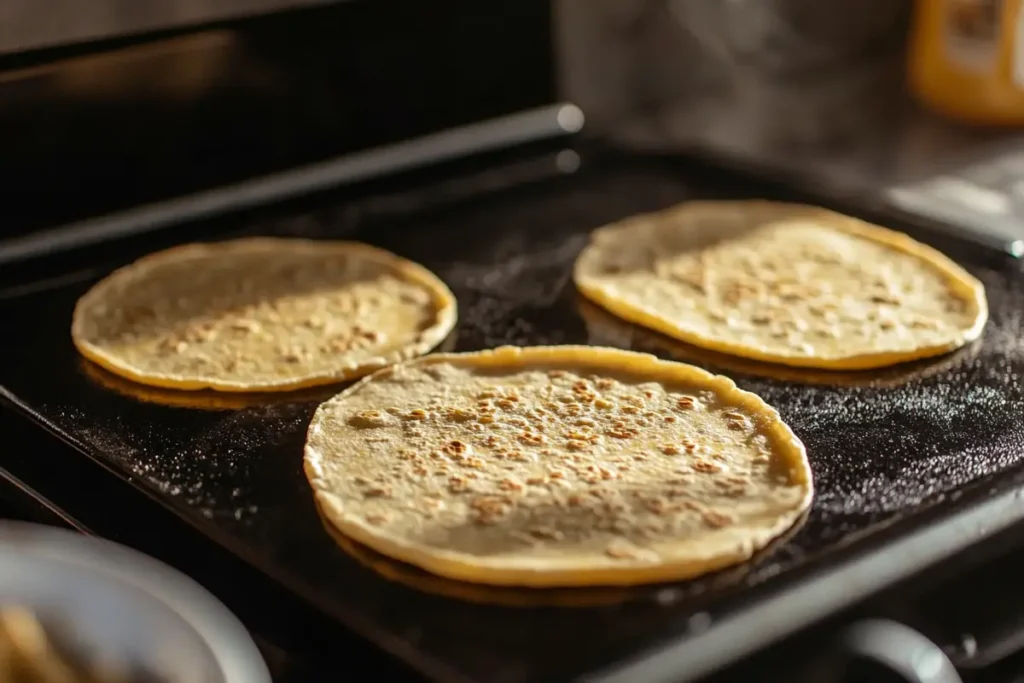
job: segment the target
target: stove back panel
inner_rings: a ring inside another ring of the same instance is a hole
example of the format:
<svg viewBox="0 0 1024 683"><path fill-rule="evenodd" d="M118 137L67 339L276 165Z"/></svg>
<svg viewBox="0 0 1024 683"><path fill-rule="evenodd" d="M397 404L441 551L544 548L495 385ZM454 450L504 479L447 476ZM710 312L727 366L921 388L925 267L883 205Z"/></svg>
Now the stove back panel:
<svg viewBox="0 0 1024 683"><path fill-rule="evenodd" d="M0 227L0 239L245 179L555 102L548 0L527 0L495 6L468 0L390 1L330 3L306 10L272 14L195 28L56 49L0 56L0 177L4 178L5 219ZM0 9L0 50L6 24Z"/></svg>

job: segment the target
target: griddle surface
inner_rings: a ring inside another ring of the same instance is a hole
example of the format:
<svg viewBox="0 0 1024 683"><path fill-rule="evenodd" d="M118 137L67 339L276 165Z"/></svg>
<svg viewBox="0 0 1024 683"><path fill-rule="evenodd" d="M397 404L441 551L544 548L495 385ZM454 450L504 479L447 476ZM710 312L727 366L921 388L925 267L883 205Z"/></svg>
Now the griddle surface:
<svg viewBox="0 0 1024 683"><path fill-rule="evenodd" d="M818 492L809 518L788 541L751 564L700 581L623 592L541 593L543 600L576 600L579 607L507 605L539 597L532 593L479 591L467 597L507 603L495 606L445 596L459 587L393 564L389 571L434 593L383 577L341 551L322 527L301 469L303 434L319 397L308 395L244 406L169 406L88 366L75 354L67 332L74 301L94 282L94 277L0 303L2 326L0 382L22 408L64 439L145 490L211 537L327 612L435 676L502 683L566 678L607 665L643 647L685 635L739 609L755 594L773 591L816 567L834 563L893 528L908 529L937 512L949 512L988 491L1018 481L1024 452L1021 376L1024 371L1024 277L1018 272L964 263L987 287L992 316L981 343L945 358L872 375L814 375L796 372L766 379L769 368L706 354L620 323L580 301L571 283L571 265L591 230L608 221L698 196L719 196L666 169L625 167L590 172L545 187L517 191L401 224L377 225L345 234L382 246L428 266L448 283L459 299L461 321L449 345L461 351L507 344L593 343L631 347L687 360L730 375L777 407L808 448ZM330 211L319 216L289 221L259 232L327 237L340 234ZM963 263L969 248L946 241L939 246Z"/></svg>

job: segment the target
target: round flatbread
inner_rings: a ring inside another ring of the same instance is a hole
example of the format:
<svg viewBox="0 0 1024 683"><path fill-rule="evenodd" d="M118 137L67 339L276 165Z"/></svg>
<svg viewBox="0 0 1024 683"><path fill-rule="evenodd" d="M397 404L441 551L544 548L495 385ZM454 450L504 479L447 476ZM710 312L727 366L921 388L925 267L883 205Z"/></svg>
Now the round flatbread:
<svg viewBox="0 0 1024 683"><path fill-rule="evenodd" d="M230 412L256 407L300 403L320 403L336 394L337 388L328 384L286 392L229 392L206 390L185 391L144 385L125 379L106 370L83 357L80 364L82 374L98 387L124 398L137 402L150 403L168 407L215 412L223 411Z"/></svg>
<svg viewBox="0 0 1024 683"><path fill-rule="evenodd" d="M749 559L754 552L788 529L811 503L811 473L803 445L768 405L730 380L684 364L662 361L650 355L596 347L562 346L500 349L468 354L439 354L382 370L321 405L309 426L304 467L323 514L340 532L381 553L448 578L485 584L541 587L638 584L685 579Z"/></svg>
<svg viewBox="0 0 1024 683"><path fill-rule="evenodd" d="M574 277L579 291L617 316L697 346L745 358L801 367L842 370L876 368L946 353L979 338L989 313L982 283L939 252L902 234L819 208L761 201L689 202L658 213L638 216L596 230L575 264Z"/></svg>
<svg viewBox="0 0 1024 683"><path fill-rule="evenodd" d="M495 586L449 579L420 569L407 563L394 560L357 542L341 533L324 517L318 506L324 529L346 555L380 577L418 591L466 602L507 607L531 608L542 607L590 607L622 604L642 597L633 587L556 588L547 590L536 590L515 586Z"/></svg>
<svg viewBox="0 0 1024 683"><path fill-rule="evenodd" d="M244 392L286 391L347 380L430 351L448 335L456 323L456 300L445 284L425 268L383 250L353 242L266 238L249 238L216 243L187 245L152 254L114 272L91 288L76 304L72 325L73 343L84 356L113 373L144 384L175 389Z"/></svg>
<svg viewBox="0 0 1024 683"><path fill-rule="evenodd" d="M840 387L855 387L894 388L969 365L979 352L981 343L975 342L955 353L936 359L927 359L868 372L853 370L846 371L789 366L748 359L713 351L682 342L655 331L624 321L583 297L579 297L577 310L587 326L587 344L599 346L607 346L654 354L664 359L692 364L735 378L740 376L753 377L788 383Z"/></svg>

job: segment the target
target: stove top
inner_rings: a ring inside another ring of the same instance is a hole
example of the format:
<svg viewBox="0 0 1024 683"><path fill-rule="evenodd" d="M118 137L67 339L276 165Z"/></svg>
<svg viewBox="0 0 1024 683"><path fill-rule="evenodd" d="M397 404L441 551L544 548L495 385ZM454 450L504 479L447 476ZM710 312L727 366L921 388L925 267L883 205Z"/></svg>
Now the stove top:
<svg viewBox="0 0 1024 683"><path fill-rule="evenodd" d="M235 557L336 621L437 680L519 682L546 680L690 681L1024 518L1024 501L1015 493L1024 481L1024 434L1020 419L1024 274L979 244L910 225L896 225L944 250L986 283L992 315L982 341L948 357L873 374L787 372L702 352L619 322L580 300L571 285L570 266L590 230L609 221L695 197L759 196L791 199L792 193L666 158L612 153L585 145L541 153L556 171L551 177L467 198L397 216L368 209L395 202L349 192L319 197L314 208L270 219L212 221L191 228L211 239L240 233L363 239L422 263L444 278L460 300L460 324L449 346L463 351L505 344L591 343L626 347L683 360L729 375L776 406L807 445L819 490L813 510L791 537L751 563L698 581L627 591L476 591L413 571L354 546L341 551L323 529L300 469L305 426L320 396L309 394L227 403L217 396L179 396L122 382L76 356L66 329L74 301L94 280L137 255L185 237L178 231L80 257L76 273L0 293L0 313L11 327L29 332L0 342L7 363L0 371L0 384L6 404L73 449L73 457L96 464L181 520L191 533ZM415 196L436 196L419 183Z"/></svg>

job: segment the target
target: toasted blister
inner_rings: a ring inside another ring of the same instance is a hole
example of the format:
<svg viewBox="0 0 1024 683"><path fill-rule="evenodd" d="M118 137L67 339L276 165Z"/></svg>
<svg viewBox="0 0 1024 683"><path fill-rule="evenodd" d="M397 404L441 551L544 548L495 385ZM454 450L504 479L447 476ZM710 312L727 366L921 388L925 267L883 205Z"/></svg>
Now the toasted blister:
<svg viewBox="0 0 1024 683"><path fill-rule="evenodd" d="M551 347L507 347L475 353L433 355L381 370L319 406L308 430L304 468L324 517L341 533L385 555L447 578L483 584L542 587L646 584L691 578L746 560L793 525L812 502L812 475L803 445L769 405L727 379L685 364L660 360L650 355L599 347L555 346Z"/></svg>
<svg viewBox="0 0 1024 683"><path fill-rule="evenodd" d="M761 201L688 202L657 213L637 216L597 229L575 263L574 276L579 292L621 318L698 346L745 358L800 367L842 370L876 368L947 353L980 337L989 311L983 284L939 251L897 232L816 207Z"/></svg>
<svg viewBox="0 0 1024 683"><path fill-rule="evenodd" d="M118 270L94 285L77 303L72 322L72 339L82 355L113 373L144 384L175 389L242 392L285 391L351 379L430 351L450 333L457 321L456 300L446 285L426 268L380 249L356 242L271 238L247 238L215 243L187 245L152 254Z"/></svg>

